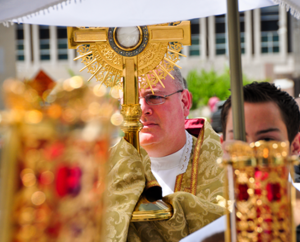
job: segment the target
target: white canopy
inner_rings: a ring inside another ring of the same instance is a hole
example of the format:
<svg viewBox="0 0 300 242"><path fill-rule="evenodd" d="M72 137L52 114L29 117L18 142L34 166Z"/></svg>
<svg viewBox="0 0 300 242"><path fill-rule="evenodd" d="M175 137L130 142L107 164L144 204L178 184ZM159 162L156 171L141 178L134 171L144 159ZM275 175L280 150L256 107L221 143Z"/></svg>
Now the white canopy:
<svg viewBox="0 0 300 242"><path fill-rule="evenodd" d="M226 13L226 0L154 0L150 1L132 0L69 0L65 1L59 0L0 0L0 22L8 23L10 21L34 24L65 26L99 26L104 27L127 26L147 25L184 20L222 14ZM280 3L286 4L288 10L290 7L292 12L295 16L299 16L300 8L300 0L239 0L239 10L242 11L274 5Z"/></svg>

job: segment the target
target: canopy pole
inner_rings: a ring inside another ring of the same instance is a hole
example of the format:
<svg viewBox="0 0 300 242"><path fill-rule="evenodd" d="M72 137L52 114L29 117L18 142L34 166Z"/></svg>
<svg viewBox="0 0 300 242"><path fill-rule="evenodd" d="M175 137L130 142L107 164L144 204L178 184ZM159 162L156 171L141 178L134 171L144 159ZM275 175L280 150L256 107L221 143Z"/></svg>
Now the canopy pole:
<svg viewBox="0 0 300 242"><path fill-rule="evenodd" d="M243 85L241 64L240 31L240 26L238 6L238 0L227 0L227 12L228 36L229 58L230 71L231 87L232 109L233 121L233 125L234 139L239 140L246 141L245 132L244 107Z"/></svg>

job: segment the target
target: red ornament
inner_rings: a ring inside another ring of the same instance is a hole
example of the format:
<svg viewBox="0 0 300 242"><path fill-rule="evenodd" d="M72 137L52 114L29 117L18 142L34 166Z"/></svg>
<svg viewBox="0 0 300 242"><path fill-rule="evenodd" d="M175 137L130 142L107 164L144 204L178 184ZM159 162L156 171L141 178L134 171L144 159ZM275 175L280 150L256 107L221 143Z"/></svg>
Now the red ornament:
<svg viewBox="0 0 300 242"><path fill-rule="evenodd" d="M57 194L61 197L63 197L68 194L70 195L77 196L80 191L81 187L80 183L82 172L81 174L81 169L78 167L74 167L70 168L65 166L64 167L60 167L57 171L56 178L56 190Z"/></svg>
<svg viewBox="0 0 300 242"><path fill-rule="evenodd" d="M238 187L238 197L239 201L247 201L249 198L248 189L248 185L246 184L239 184Z"/></svg>
<svg viewBox="0 0 300 242"><path fill-rule="evenodd" d="M79 167L72 167L74 168L69 168L69 172L67 181L68 187L68 194L73 195L77 195L80 191L81 185L80 187L81 170Z"/></svg>
<svg viewBox="0 0 300 242"><path fill-rule="evenodd" d="M267 197L270 202L279 201L280 201L281 197L280 190L280 184L278 183L268 183L266 187L267 191Z"/></svg>
<svg viewBox="0 0 300 242"><path fill-rule="evenodd" d="M68 168L66 167L61 167L57 170L56 179L56 190L57 194L61 197L65 196L67 194L68 186L67 181L66 183L68 176Z"/></svg>

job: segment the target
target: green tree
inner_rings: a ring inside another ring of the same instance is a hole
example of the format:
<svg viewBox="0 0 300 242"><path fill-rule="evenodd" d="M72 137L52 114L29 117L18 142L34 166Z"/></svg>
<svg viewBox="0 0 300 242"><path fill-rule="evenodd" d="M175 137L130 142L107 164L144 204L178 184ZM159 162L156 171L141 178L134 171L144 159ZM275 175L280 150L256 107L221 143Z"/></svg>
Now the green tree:
<svg viewBox="0 0 300 242"><path fill-rule="evenodd" d="M201 70L202 71L194 70L190 71L187 76L187 82L189 91L191 92L193 97L192 100L192 109L195 109L203 105L207 105L209 98L216 96L222 100L226 99L231 95L230 88L230 76L229 71L230 70L226 69L223 74L219 75L213 70L209 71ZM250 80L245 76L243 76L243 86L250 83L254 80Z"/></svg>

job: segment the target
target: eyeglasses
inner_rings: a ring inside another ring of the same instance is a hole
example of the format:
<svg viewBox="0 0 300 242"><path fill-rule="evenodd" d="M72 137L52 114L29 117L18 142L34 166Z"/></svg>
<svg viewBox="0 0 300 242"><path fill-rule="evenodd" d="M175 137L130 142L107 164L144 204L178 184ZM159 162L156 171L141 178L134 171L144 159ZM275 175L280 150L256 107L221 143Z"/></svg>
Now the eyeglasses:
<svg viewBox="0 0 300 242"><path fill-rule="evenodd" d="M174 94L181 92L183 92L183 90L179 90L175 92L168 95L160 95L148 94L143 97L139 97L139 99L144 98L145 98L146 103L149 105L159 105L165 103L165 102L167 98L168 97Z"/></svg>

